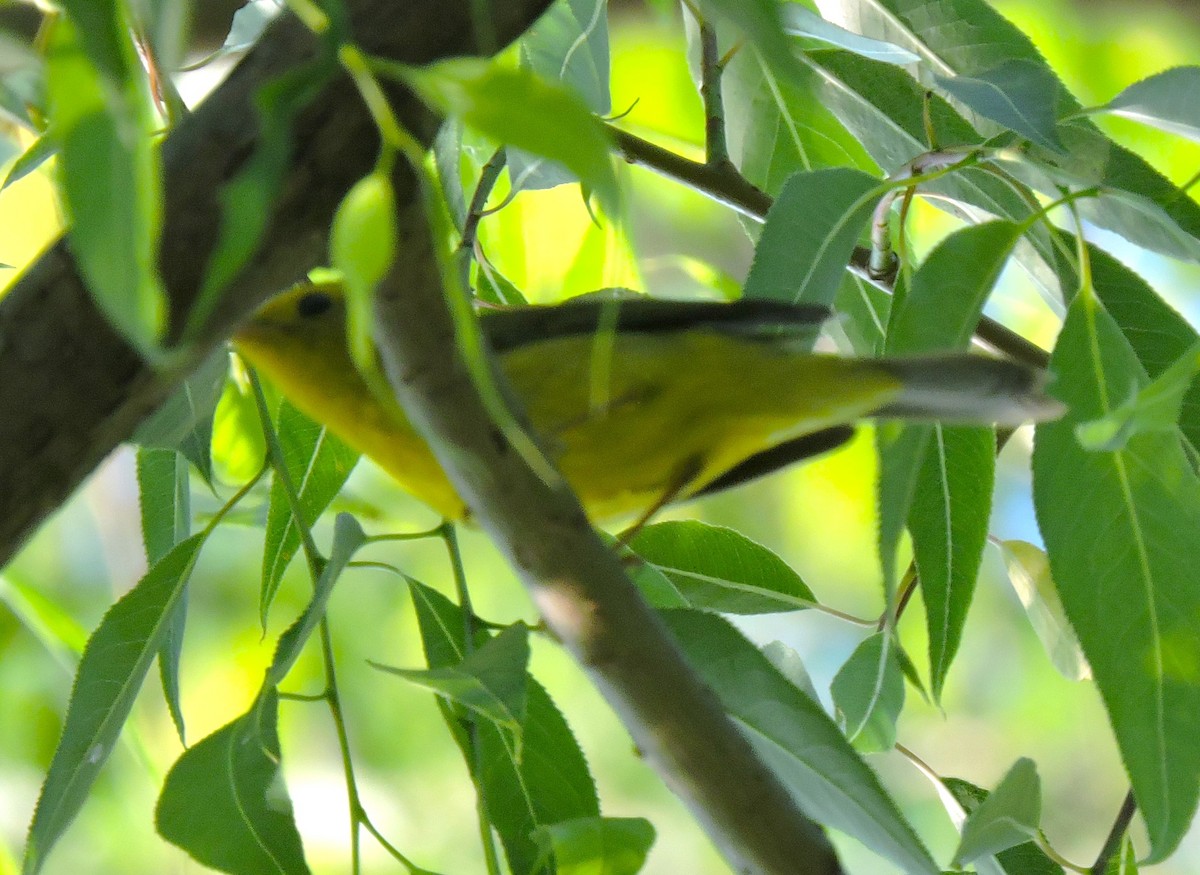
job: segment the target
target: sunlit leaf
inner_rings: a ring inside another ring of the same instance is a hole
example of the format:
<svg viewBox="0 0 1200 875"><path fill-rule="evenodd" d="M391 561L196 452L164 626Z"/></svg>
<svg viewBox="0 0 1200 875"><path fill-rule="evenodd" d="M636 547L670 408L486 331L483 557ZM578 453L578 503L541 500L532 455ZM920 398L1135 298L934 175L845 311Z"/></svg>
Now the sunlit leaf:
<svg viewBox="0 0 1200 875"><path fill-rule="evenodd" d="M617 215L619 192L610 156L610 139L601 122L576 95L557 84L547 82L529 71L506 69L483 61L463 59L422 68L404 68L403 76L425 101L441 111L461 117L464 122L503 144L516 146L559 163L570 170L589 190L593 191L608 214Z"/></svg>
<svg viewBox="0 0 1200 875"><path fill-rule="evenodd" d="M590 817L570 820L540 827L533 836L546 850L552 851L558 875L634 875L641 870L655 837L654 826L643 818L622 818Z"/></svg>
<svg viewBox="0 0 1200 875"><path fill-rule="evenodd" d="M783 28L789 35L810 37L870 59L892 64L903 65L918 63L920 57L891 43L862 36L839 26L829 21L798 3L785 3L782 9Z"/></svg>
<svg viewBox="0 0 1200 875"><path fill-rule="evenodd" d="M1065 677L1071 680L1082 680L1091 678L1091 670L1067 618L1050 573L1049 561L1044 551L1027 542L1016 540L1006 540L999 543L1005 562L1009 579L1053 665Z"/></svg>
<svg viewBox="0 0 1200 875"><path fill-rule="evenodd" d="M155 812L156 826L160 835L183 849L201 864L232 875L260 875L268 872L283 875L302 875L309 872L283 776L277 726L277 700L274 691L267 691L248 712L188 749L175 763L166 778Z"/></svg>
<svg viewBox="0 0 1200 875"><path fill-rule="evenodd" d="M59 148L62 193L69 217L71 249L98 307L128 341L147 356L154 353L166 324L166 298L157 274L158 239L162 205L159 153L142 70L130 59L135 51L127 31L122 29L117 3L76 1L69 3L71 15L59 17L50 29L47 53L47 80L52 129Z"/></svg>

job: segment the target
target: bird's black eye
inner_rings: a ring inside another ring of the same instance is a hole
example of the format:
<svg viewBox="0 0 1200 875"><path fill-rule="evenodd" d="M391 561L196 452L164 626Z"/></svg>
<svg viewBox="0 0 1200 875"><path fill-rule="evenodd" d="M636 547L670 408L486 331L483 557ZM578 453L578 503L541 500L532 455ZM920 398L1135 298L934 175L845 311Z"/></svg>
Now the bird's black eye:
<svg viewBox="0 0 1200 875"><path fill-rule="evenodd" d="M331 296L324 292L314 291L304 295L297 301L296 308L299 316L305 318L311 318L319 316L325 313L332 307L333 303Z"/></svg>

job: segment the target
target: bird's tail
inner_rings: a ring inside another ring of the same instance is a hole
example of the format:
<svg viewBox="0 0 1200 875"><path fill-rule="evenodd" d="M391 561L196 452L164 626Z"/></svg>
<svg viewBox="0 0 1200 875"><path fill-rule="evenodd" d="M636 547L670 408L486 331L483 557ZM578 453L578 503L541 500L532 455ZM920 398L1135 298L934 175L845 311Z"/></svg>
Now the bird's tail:
<svg viewBox="0 0 1200 875"><path fill-rule="evenodd" d="M932 419L953 423L972 424L990 423L1014 426L1033 421L1055 419L1065 411L1065 406L1044 392L1048 379L1048 373L1012 361L965 353L948 353L929 356L902 357L881 359L877 362L902 382L904 388L899 396L875 413L881 417Z"/></svg>

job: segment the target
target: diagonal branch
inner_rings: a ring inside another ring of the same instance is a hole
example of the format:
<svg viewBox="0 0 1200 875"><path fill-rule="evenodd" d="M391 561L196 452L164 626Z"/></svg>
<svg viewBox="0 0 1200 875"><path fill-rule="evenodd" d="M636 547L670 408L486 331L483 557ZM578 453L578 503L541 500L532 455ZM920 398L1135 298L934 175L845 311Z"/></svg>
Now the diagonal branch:
<svg viewBox="0 0 1200 875"><path fill-rule="evenodd" d="M599 540L576 499L558 478L555 486L540 478L491 421L457 344L424 214L411 206L398 214L401 241L393 271L377 291L375 336L388 377L411 421L428 440L460 494L524 581L550 628L585 667L633 735L636 744L702 824L736 872L760 875L836 875L842 871L826 836L800 810L778 778L757 758L749 742L723 711L714 694L691 671L664 625L630 582L615 552Z"/></svg>

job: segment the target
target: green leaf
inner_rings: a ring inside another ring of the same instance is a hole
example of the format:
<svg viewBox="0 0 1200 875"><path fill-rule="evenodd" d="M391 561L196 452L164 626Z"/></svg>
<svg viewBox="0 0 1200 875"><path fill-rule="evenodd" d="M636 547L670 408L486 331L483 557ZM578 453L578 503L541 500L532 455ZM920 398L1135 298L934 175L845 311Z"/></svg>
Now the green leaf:
<svg viewBox="0 0 1200 875"><path fill-rule="evenodd" d="M929 451L932 437L937 426L921 423L906 425L897 421L881 421L876 424L875 439L879 462L879 474L877 491L879 516L878 543L886 602L890 609L895 599L898 578L897 555L902 537L909 520L918 485Z"/></svg>
<svg viewBox="0 0 1200 875"><path fill-rule="evenodd" d="M634 875L641 870L655 837L654 827L649 821L639 818L586 817L538 827L533 838L542 846L544 851L553 853L557 875Z"/></svg>
<svg viewBox="0 0 1200 875"><path fill-rule="evenodd" d="M995 854L995 859L1006 875L1064 875L1063 867L1049 858L1035 841L1029 840ZM952 812L952 818L961 826L967 814L974 812L988 796L988 791L964 780L953 778L940 778L935 775L926 775L939 785L943 803L950 807L956 800L960 811L956 814ZM984 860L977 860L975 865L983 871ZM947 791L951 799L945 799Z"/></svg>
<svg viewBox="0 0 1200 875"><path fill-rule="evenodd" d="M718 696L725 710L737 721L763 759L787 785L805 812L818 822L852 836L873 851L913 875L937 875L941 872L875 776L819 704L787 680L770 661L723 618L704 612L671 609L660 613L691 664Z"/></svg>
<svg viewBox="0 0 1200 875"><path fill-rule="evenodd" d="M881 193L878 180L864 173L846 168L833 168L794 175L787 181L768 214L745 285L744 297L828 305L835 299L845 267Z"/></svg>
<svg viewBox="0 0 1200 875"><path fill-rule="evenodd" d="M203 865L233 875L261 875L267 873L309 873L283 777L277 726L277 698L273 690L267 690L248 712L188 749L176 762L167 776L155 810L156 828L162 837L178 846Z"/></svg>
<svg viewBox="0 0 1200 875"><path fill-rule="evenodd" d="M62 5L78 32L79 44L100 75L116 84L124 84L137 69L136 54L130 38L130 24L124 12L124 4L118 0L64 0Z"/></svg>
<svg viewBox="0 0 1200 875"><path fill-rule="evenodd" d="M174 605L181 596L207 533L199 533L178 544L150 569L138 584L110 608L88 641L77 672L63 730L40 795L30 829L22 872L30 875L41 870L47 855L79 810L113 748L149 668L170 629Z"/></svg>
<svg viewBox="0 0 1200 875"><path fill-rule="evenodd" d="M69 16L59 17L50 29L47 48L47 81L51 123L59 148L62 192L69 219L70 247L97 305L116 329L142 354L153 355L166 325L166 298L157 274L157 252L162 203L159 155L154 133L155 125L140 67L130 61L134 49L127 31L122 30L116 3L72 1Z"/></svg>
<svg viewBox="0 0 1200 875"><path fill-rule="evenodd" d="M960 637L986 537L994 462L978 453L985 434L947 438L943 426L914 425L900 426L890 423L876 429L882 467L879 484L880 554L889 603L894 591L895 558L904 526L908 525L931 577L926 603L935 609L928 614L933 693L937 697ZM983 307L1019 236L1019 227L1011 222L995 221L958 230L941 242L917 270L900 307L893 306L886 347L890 354L922 353L966 346L979 320ZM948 466L947 441L960 442L963 450ZM912 509L920 494L919 510ZM947 547L956 553L947 557Z"/></svg>
<svg viewBox="0 0 1200 875"><path fill-rule="evenodd" d="M964 427L936 427L932 435L907 518L924 605L929 639L930 681L934 699L938 701L951 663L958 650L987 540L995 472L996 441L993 430Z"/></svg>
<svg viewBox="0 0 1200 875"><path fill-rule="evenodd" d="M611 146L607 131L578 96L559 85L544 81L529 71L507 69L476 59L459 59L421 68L404 68L403 77L422 99L439 111L461 117L464 122L505 145L515 146L563 165L583 183L585 188L594 192L608 215L618 215L619 192L609 153Z"/></svg>
<svg viewBox="0 0 1200 875"><path fill-rule="evenodd" d="M1056 76L1043 64L1020 58L1011 58L996 66L969 76L935 77L938 84L943 90L975 112L1014 131L1020 135L1047 148L1061 153L1065 150L1057 132L1057 118L1058 90L1061 86Z"/></svg>
<svg viewBox="0 0 1200 875"><path fill-rule="evenodd" d="M191 517L190 506L190 492L186 465L179 454L171 450L142 448L138 450L136 460L139 503L143 541L148 565L155 564L180 541L190 534Z"/></svg>
<svg viewBox="0 0 1200 875"><path fill-rule="evenodd" d="M836 674L831 686L831 691L837 711L844 725L848 739L861 752L889 751L895 745L897 720L904 704L904 678L893 644L888 641L887 633L878 632L865 639Z"/></svg>
<svg viewBox="0 0 1200 875"><path fill-rule="evenodd" d="M867 280L847 272L843 278L832 308L839 318L830 322L826 330L831 333L839 332L846 337L846 345L838 348L847 348L857 354L867 356L879 356L885 348L886 333L893 297Z"/></svg>
<svg viewBox="0 0 1200 875"><path fill-rule="evenodd" d="M558 0L542 15L520 40L521 65L547 81L560 83L577 93L590 110L601 117L611 113L609 79L609 42L607 20L607 3L602 0ZM508 149L507 160L514 189L545 189L572 182L576 178L560 165L526 153L519 149Z"/></svg>
<svg viewBox="0 0 1200 875"><path fill-rule="evenodd" d="M844 52L832 51L808 54L803 60L821 75L822 86L818 97L868 149L873 160L889 173L908 165L915 157L929 151L925 121L927 116L939 143L970 145L984 142L982 136L940 96L930 94L906 72L890 65L870 62ZM1024 221L1030 214L1030 192L979 167L968 167L921 184L917 194L934 206L971 224L997 218ZM1063 298L1052 266L1057 259L1049 230L1038 224L1026 234L1031 245L1017 248L1017 262L1049 303L1061 310Z"/></svg>
<svg viewBox="0 0 1200 875"><path fill-rule="evenodd" d="M782 9L783 26L786 33L795 36L804 36L813 38L869 59L902 66L919 62L921 58L913 53L885 41L867 38L834 24L798 3L786 3Z"/></svg>
<svg viewBox="0 0 1200 875"><path fill-rule="evenodd" d="M1091 670L1067 618L1050 573L1049 560L1044 551L1032 544L1018 540L1006 540L999 543L1010 581L1028 616L1031 624L1055 668L1067 679L1076 681L1092 678Z"/></svg>
<svg viewBox="0 0 1200 875"><path fill-rule="evenodd" d="M466 655L457 666L422 670L398 668L371 662L372 666L430 690L506 729L519 739L519 733L525 717L527 689L528 627L519 621Z"/></svg>
<svg viewBox="0 0 1200 875"><path fill-rule="evenodd" d="M325 428L314 422L285 401L280 404L277 433L288 475L299 497L302 526L311 527L343 485L357 462L359 454L348 447ZM300 545L300 534L287 491L277 476L272 485L266 527L260 599L260 620L265 627L267 614L284 572Z"/></svg>
<svg viewBox="0 0 1200 875"><path fill-rule="evenodd" d="M1157 378L1191 349L1198 339L1197 333L1185 319L1159 296L1144 280L1115 258L1090 245L1088 255L1095 290L1108 312L1120 327L1122 332L1150 377ZM1200 380L1194 380L1182 403L1180 428L1193 448L1200 452ZM1078 280L1073 272L1064 281L1064 285L1077 286ZM1131 384L1122 390L1128 392Z"/></svg>
<svg viewBox="0 0 1200 875"><path fill-rule="evenodd" d="M58 142L52 131L38 136L12 164L0 185L0 192L38 168L57 152Z"/></svg>
<svg viewBox="0 0 1200 875"><path fill-rule="evenodd" d="M724 100L726 136L730 157L746 177L769 194L778 194L792 173L838 166L855 168L877 175L878 169L864 148L821 101L819 75L800 65L786 76L780 76L758 53L738 51L729 61L721 78Z"/></svg>
<svg viewBox="0 0 1200 875"><path fill-rule="evenodd" d="M1180 66L1157 73L1129 86L1106 104L1098 109L1138 121L1200 142L1200 66Z"/></svg>
<svg viewBox="0 0 1200 875"><path fill-rule="evenodd" d="M671 582L679 600L677 605L728 613L750 614L797 610L816 604L816 598L796 572L774 553L734 530L697 521L670 521L642 527L627 545Z"/></svg>
<svg viewBox="0 0 1200 875"><path fill-rule="evenodd" d="M218 349L201 363L180 385L156 412L142 422L134 432L132 440L140 446L179 450L211 486L212 478L211 448L215 411L222 394L229 367L229 355L225 349Z"/></svg>
<svg viewBox="0 0 1200 875"><path fill-rule="evenodd" d="M1119 452L1088 452L1078 445L1073 431L1078 422L1103 416L1131 385L1144 385L1147 378L1116 324L1092 295L1079 294L1073 302L1052 359L1060 397L1071 407L1066 418L1038 426L1033 460L1035 507L1062 604L1091 666L1150 837L1150 861L1160 861L1175 848L1191 820L1197 804L1200 746L1197 742L1196 716L1200 711L1200 595L1191 559L1200 537L1200 485L1177 436L1149 431L1133 436Z"/></svg>
<svg viewBox="0 0 1200 875"><path fill-rule="evenodd" d="M341 273L350 297L369 301L377 284L387 273L394 261L397 247L397 233L395 198L390 179L385 173L377 171L359 180L344 197L335 213L330 232L330 255L333 267Z"/></svg>
<svg viewBox="0 0 1200 875"><path fill-rule="evenodd" d="M599 815L599 804L585 758L568 725L542 686L528 677L521 760L516 760L501 730L491 721L475 721L471 734L454 710L443 703L443 714L487 806L488 817L502 840L511 871L550 875L539 862L541 855L532 835L539 826ZM408 580L430 669L447 668L460 663L465 656L463 615L460 609L439 593L415 581ZM477 636L480 641L487 639L481 631Z"/></svg>
<svg viewBox="0 0 1200 875"><path fill-rule="evenodd" d="M961 840L954 856L954 865L961 866L985 855L995 854L1023 843L1035 837L1041 817L1041 798L1040 781L1033 760L1020 758L997 786L968 817L963 827Z"/></svg>
<svg viewBox="0 0 1200 875"><path fill-rule="evenodd" d="M592 112L604 116L612 111L609 83L609 43L607 19L607 4L599 0L559 0L527 30L520 41L522 63L545 80L559 82L575 91Z"/></svg>
<svg viewBox="0 0 1200 875"><path fill-rule="evenodd" d="M265 682L266 686L276 686L281 682L299 657L303 648L323 616L334 585L354 554L366 540L366 536L355 518L348 513L339 513L335 521L333 540L328 559L324 562L319 576L314 585L314 593L304 612L280 638Z"/></svg>
<svg viewBox="0 0 1200 875"><path fill-rule="evenodd" d="M902 306L893 308L892 321L889 327L887 349L890 354L926 353L951 348L966 348L981 316L986 301L1007 262L1020 235L1021 228L1012 222L994 221L957 230L940 242L916 271Z"/></svg>
<svg viewBox="0 0 1200 875"><path fill-rule="evenodd" d="M1115 144L1084 119L1061 124L1058 132L1072 158L1065 165L1058 153L1046 152L1038 173L1020 163L1006 164L1009 169L1050 196L1058 198L1063 182L1074 188L1096 183L1105 187L1102 197L1077 201L1078 209L1088 220L1139 245L1180 258L1198 257L1196 238L1200 236L1200 206L1136 154ZM925 57L939 75L973 75L1015 58L1047 66L1030 39L983 0L954 0L950 2L879 0L873 3L855 3L858 18L850 23L862 34L892 42ZM1060 85L1057 117L1064 118L1079 110L1079 104ZM1095 170L1085 178L1056 175L1050 168L1074 170L1085 160ZM938 127L941 142L961 142ZM1031 151L1036 155L1041 149L1035 145Z"/></svg>
<svg viewBox="0 0 1200 875"><path fill-rule="evenodd" d="M0 600L19 623L26 630L69 671L74 671L77 656L83 652L87 639L87 630L61 605L46 596L40 589L32 587L17 579L0 574Z"/></svg>
<svg viewBox="0 0 1200 875"><path fill-rule="evenodd" d="M138 451L136 464L143 537L148 565L154 565L173 547L188 536L191 528L190 485L187 466L182 456L175 451L143 448ZM185 725L180 702L180 688L179 673L188 602L186 586L175 606L167 634L159 654L160 676L166 701L181 742L185 744Z"/></svg>
<svg viewBox="0 0 1200 875"><path fill-rule="evenodd" d="M1184 399L1200 366L1200 339L1173 364L1111 412L1098 419L1080 423L1076 427L1076 436L1084 449L1096 451L1119 451L1133 435L1147 431L1175 432L1180 420Z"/></svg>
<svg viewBox="0 0 1200 875"><path fill-rule="evenodd" d="M799 653L794 649L779 641L773 641L760 648L763 654L775 668L783 676L815 702L820 703L820 697Z"/></svg>

